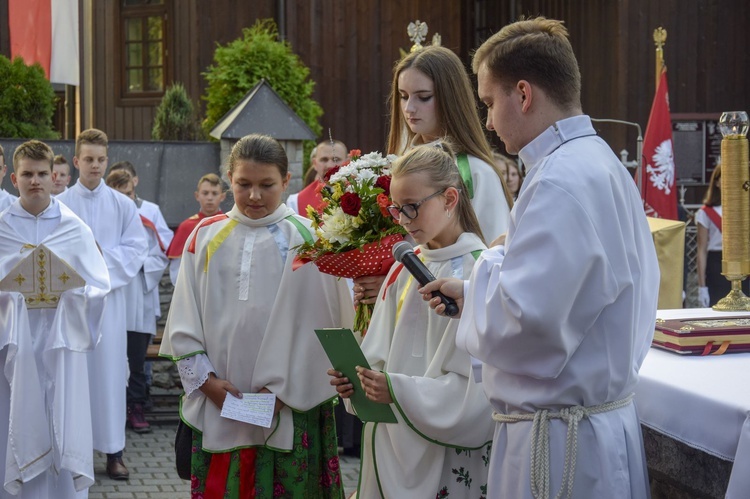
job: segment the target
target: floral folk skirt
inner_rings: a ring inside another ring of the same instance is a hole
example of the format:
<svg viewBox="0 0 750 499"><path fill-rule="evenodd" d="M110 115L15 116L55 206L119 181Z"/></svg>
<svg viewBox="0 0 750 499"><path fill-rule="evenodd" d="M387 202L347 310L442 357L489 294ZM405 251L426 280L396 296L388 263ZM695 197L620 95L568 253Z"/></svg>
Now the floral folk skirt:
<svg viewBox="0 0 750 499"><path fill-rule="evenodd" d="M294 442L292 452L279 452L263 447L245 448L226 453L210 453L202 450L202 433L193 431L193 450L191 464L191 498L196 499L295 498L309 498L314 499L343 498L343 487L340 474L335 425L332 402L328 402L304 413L293 412Z"/></svg>

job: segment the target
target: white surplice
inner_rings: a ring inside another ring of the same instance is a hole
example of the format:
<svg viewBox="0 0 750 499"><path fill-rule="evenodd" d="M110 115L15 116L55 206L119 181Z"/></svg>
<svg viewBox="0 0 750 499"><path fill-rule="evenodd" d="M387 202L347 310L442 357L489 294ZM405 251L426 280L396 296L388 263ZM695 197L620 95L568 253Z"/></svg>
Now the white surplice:
<svg viewBox="0 0 750 499"><path fill-rule="evenodd" d="M90 227L107 264L111 287L104 313L101 340L94 352L89 355L89 367L94 436L94 448L105 453L117 453L125 447L126 387L128 379L125 286L135 277L142 266L148 253L148 241L146 233L133 200L109 187L102 181L93 191L80 184L80 179L75 185L55 198L65 204Z"/></svg>
<svg viewBox="0 0 750 499"><path fill-rule="evenodd" d="M353 307L349 291L344 281L321 273L311 263L293 271L294 248L305 241L299 230L309 230L310 222L282 204L271 215L257 220L245 217L235 206L229 213L203 219L186 242L160 353L177 360L201 354L206 354L218 377L229 380L243 393L256 392L265 386L287 405L269 429L220 417L220 410L198 390L182 401L181 416L187 423L203 432L203 449L211 451L223 452L239 447L265 444L274 449L291 450L293 440L292 410L307 411L336 396L327 374L330 363L314 332L315 328L352 327ZM290 216L305 227L299 227L286 218Z"/></svg>
<svg viewBox="0 0 750 499"><path fill-rule="evenodd" d="M570 406L590 407L627 398L633 391L654 331L659 283L659 269L653 242L634 181L606 143L597 137L588 116L577 116L556 122L519 152L529 170L512 213L506 245L485 251L475 266L468 285L457 339L459 346L483 362L484 389L499 414L532 413L543 408L554 412ZM633 402L624 407L584 418L579 425L572 498L648 498L649 487L639 421ZM494 439L488 497L531 498L530 472L531 422L497 423ZM566 423L559 419L550 420L550 498L560 490L565 458Z"/></svg>
<svg viewBox="0 0 750 499"><path fill-rule="evenodd" d="M173 231L168 226L158 205L155 203L137 197L136 201L139 213L152 222L156 226L160 241L166 251L174 235Z"/></svg>
<svg viewBox="0 0 750 499"><path fill-rule="evenodd" d="M489 243L508 230L509 216L510 211L498 173L486 162L472 155L467 155L472 175L473 189L473 196L471 203L476 214L485 239Z"/></svg>
<svg viewBox="0 0 750 499"><path fill-rule="evenodd" d="M139 273L124 287L127 305L126 312L126 331L145 333L153 335L156 333L156 319L161 315L158 291L159 283L169 262L160 242L160 237L153 227L153 222L147 220L144 224L149 246L147 257Z"/></svg>
<svg viewBox="0 0 750 499"><path fill-rule="evenodd" d="M153 231L146 229L149 234L150 256L144 264L144 269L146 280L146 287L149 291L151 307L155 312L156 319L161 317L161 305L159 293L159 283L164 271L169 264L168 258L165 263L155 254L151 256L151 252L154 248L151 233ZM170 244L174 235L173 231L169 228L158 205L152 202L138 198L137 202L139 213L153 224L156 229L156 234L158 235L157 244L162 248L162 252L166 259L166 251ZM144 314L144 318L151 314L149 310L149 314Z"/></svg>
<svg viewBox="0 0 750 499"><path fill-rule="evenodd" d="M395 264L385 282L390 282L392 273L399 271L396 280L380 292L368 331L362 343L362 349L372 369L386 371L395 403L391 405L399 424L381 424L365 423L362 437L363 447L358 498L436 497L477 498L481 496L480 487L486 487L491 438L494 426L491 407L480 385L471 376L471 360L467 353L456 348L455 338L458 322L433 313L417 291L419 285L408 271ZM475 261L474 253L486 248L478 236L464 232L455 244L439 249L421 248L421 256L428 269L437 277L468 278Z"/></svg>
<svg viewBox="0 0 750 499"><path fill-rule="evenodd" d="M17 197L9 193L5 190L0 188L0 212L6 209L18 199Z"/></svg>
<svg viewBox="0 0 750 499"><path fill-rule="evenodd" d="M2 278L37 245L43 244L73 268L86 281L86 286L62 292L57 308L27 310L23 296L15 292L0 292L0 361L4 374L0 380L0 459L4 466L2 498L63 498L86 497L88 487L94 483L91 411L90 407L87 353L93 350L99 340L102 314L109 285L106 263L96 248L94 238L88 227L65 206L52 199L49 207L36 217L24 210L18 201L0 216L0 278Z"/></svg>

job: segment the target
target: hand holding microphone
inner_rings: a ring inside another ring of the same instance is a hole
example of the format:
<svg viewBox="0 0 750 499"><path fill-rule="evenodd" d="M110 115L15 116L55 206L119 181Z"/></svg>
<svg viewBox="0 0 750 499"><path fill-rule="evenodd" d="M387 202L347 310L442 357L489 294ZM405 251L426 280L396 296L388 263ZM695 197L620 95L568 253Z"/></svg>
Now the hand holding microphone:
<svg viewBox="0 0 750 499"><path fill-rule="evenodd" d="M436 280L435 276L431 273L416 255L413 250L412 246L406 241L401 241L394 245L392 251L395 259L402 264L419 283L422 287L428 283ZM432 294L440 298L441 302L445 305L445 315L450 316L454 316L459 313L459 308L454 300L446 296L439 291L433 291Z"/></svg>

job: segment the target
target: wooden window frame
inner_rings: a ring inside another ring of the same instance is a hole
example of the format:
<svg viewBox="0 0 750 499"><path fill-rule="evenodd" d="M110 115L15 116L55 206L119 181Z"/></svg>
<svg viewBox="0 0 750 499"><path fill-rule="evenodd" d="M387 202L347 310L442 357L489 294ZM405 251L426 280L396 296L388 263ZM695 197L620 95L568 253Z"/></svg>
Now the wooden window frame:
<svg viewBox="0 0 750 499"><path fill-rule="evenodd" d="M172 29L171 25L172 13L172 0L166 0L160 5L124 6L123 0L116 0L117 6L115 20L116 24L115 71L115 81L118 106L151 106L158 105L172 80L171 56L172 50ZM132 18L142 18L157 15L162 17L164 22L163 37L163 62L162 66L163 76L163 90L132 93L127 91L127 77L126 72L127 50L125 28L126 20Z"/></svg>

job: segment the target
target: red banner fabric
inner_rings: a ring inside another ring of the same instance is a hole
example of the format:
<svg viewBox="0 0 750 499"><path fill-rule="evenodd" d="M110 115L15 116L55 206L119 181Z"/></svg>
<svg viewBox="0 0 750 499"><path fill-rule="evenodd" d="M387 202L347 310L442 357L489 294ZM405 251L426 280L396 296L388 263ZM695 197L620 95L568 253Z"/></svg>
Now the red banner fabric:
<svg viewBox="0 0 750 499"><path fill-rule="evenodd" d="M27 66L38 62L43 68L48 79L50 75L52 23L51 16L51 0L9 0L8 6L9 14L9 25L11 52L11 58L22 57Z"/></svg>
<svg viewBox="0 0 750 499"><path fill-rule="evenodd" d="M669 107L666 67L661 74L653 102L644 140L642 168L641 175L642 195L647 216L674 220L678 219L677 209L676 174L674 159L671 121Z"/></svg>

